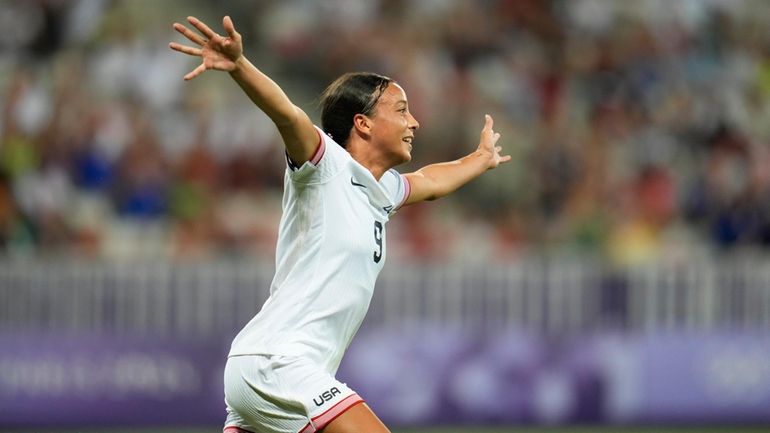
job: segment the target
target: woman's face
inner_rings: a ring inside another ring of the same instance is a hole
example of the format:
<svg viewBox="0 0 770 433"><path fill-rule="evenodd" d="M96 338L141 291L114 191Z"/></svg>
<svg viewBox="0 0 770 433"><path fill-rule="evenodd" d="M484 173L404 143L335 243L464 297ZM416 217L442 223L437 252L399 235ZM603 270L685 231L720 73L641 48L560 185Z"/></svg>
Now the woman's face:
<svg viewBox="0 0 770 433"><path fill-rule="evenodd" d="M402 87L395 83L390 83L377 102L374 112L371 117L373 121L372 132L373 141L377 144L387 157L392 157L394 166L411 160L412 141L415 131L419 128L419 124L409 111L406 95Z"/></svg>

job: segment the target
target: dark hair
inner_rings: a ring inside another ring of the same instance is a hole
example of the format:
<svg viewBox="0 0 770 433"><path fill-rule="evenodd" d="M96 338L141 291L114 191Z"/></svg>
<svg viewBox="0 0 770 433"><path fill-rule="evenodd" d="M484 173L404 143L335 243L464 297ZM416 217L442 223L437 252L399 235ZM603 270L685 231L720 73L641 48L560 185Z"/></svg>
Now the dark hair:
<svg viewBox="0 0 770 433"><path fill-rule="evenodd" d="M377 102L389 84L395 81L388 77L373 73L365 72L355 72L342 75L328 86L321 96L322 115L321 113L322 129L344 148L347 144L353 124L353 119L356 114L371 115Z"/></svg>

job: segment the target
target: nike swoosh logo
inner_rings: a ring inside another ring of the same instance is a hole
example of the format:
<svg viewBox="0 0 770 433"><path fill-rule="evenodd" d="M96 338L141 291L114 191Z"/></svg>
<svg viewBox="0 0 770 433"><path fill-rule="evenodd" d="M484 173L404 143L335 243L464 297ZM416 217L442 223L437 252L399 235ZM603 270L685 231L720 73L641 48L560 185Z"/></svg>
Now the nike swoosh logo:
<svg viewBox="0 0 770 433"><path fill-rule="evenodd" d="M353 178L351 176L351 184L355 186L363 188L367 188L366 186L360 183L355 182Z"/></svg>

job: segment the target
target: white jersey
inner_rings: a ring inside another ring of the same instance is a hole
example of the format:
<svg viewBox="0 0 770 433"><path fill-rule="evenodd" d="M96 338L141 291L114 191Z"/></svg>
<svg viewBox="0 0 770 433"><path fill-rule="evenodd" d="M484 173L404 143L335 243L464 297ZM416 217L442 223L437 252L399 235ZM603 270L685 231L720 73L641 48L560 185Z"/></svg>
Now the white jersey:
<svg viewBox="0 0 770 433"><path fill-rule="evenodd" d="M368 169L356 162L349 153L319 129L320 146L313 158L298 168L289 163L284 180L283 214L280 225L276 253L276 272L270 288L270 295L260 311L234 339L229 356L250 355L278 355L306 357L332 374L336 372L343 355L367 312L376 280L386 258L385 225L391 215L407 200L410 190L408 180L394 170L388 170L378 182Z"/></svg>

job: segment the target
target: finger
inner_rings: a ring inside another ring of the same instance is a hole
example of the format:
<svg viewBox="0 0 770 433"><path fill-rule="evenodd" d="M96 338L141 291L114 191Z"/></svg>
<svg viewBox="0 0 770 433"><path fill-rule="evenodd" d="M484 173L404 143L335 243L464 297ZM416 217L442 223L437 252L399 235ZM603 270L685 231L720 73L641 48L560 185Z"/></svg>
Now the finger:
<svg viewBox="0 0 770 433"><path fill-rule="evenodd" d="M172 42L169 45L170 48L176 51L193 56L198 56L199 58L202 54L202 50L198 48L191 47Z"/></svg>
<svg viewBox="0 0 770 433"><path fill-rule="evenodd" d="M210 40L219 36L205 24L193 16L188 17L188 22L201 32L205 36Z"/></svg>
<svg viewBox="0 0 770 433"><path fill-rule="evenodd" d="M201 74L207 69L206 65L203 63L200 65L192 71L184 76L184 81L188 81L196 77Z"/></svg>
<svg viewBox="0 0 770 433"><path fill-rule="evenodd" d="M496 146L495 148L495 152L498 153L500 153L502 151L502 147L500 146Z"/></svg>
<svg viewBox="0 0 770 433"><path fill-rule="evenodd" d="M494 122L492 117L489 114L485 114L485 124L484 129L487 129L491 130L493 126Z"/></svg>
<svg viewBox="0 0 770 433"><path fill-rule="evenodd" d="M512 158L511 155L504 155L506 156L501 156L499 160L500 163L503 163L511 161Z"/></svg>
<svg viewBox="0 0 770 433"><path fill-rule="evenodd" d="M482 133L481 141L485 147L491 151L493 151L497 148L495 146L498 141L500 137L500 133L494 133L488 130L484 130Z"/></svg>
<svg viewBox="0 0 770 433"><path fill-rule="evenodd" d="M189 40L198 45L205 45L204 39L194 32L183 25L178 23L174 23L173 27L177 31L189 39Z"/></svg>
<svg viewBox="0 0 770 433"><path fill-rule="evenodd" d="M237 39L240 35L238 33L235 29L234 24L230 16L225 16L223 19L223 26L229 37L233 39Z"/></svg>

